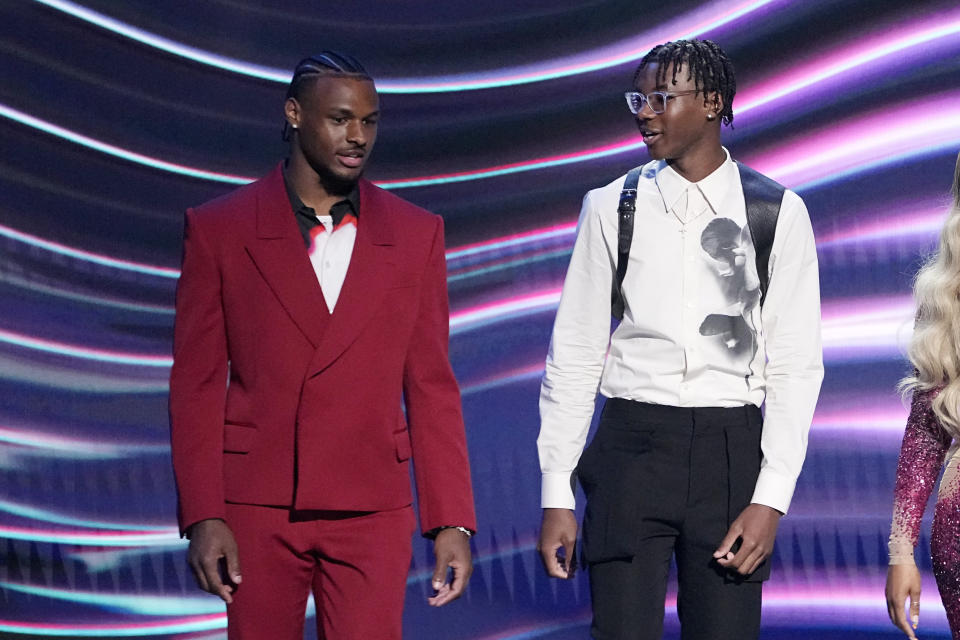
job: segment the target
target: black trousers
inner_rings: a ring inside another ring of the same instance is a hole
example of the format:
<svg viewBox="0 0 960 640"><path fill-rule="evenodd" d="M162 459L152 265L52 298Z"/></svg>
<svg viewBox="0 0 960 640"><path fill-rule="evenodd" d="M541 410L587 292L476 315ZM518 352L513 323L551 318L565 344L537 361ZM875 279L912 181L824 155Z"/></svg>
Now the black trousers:
<svg viewBox="0 0 960 640"><path fill-rule="evenodd" d="M671 556L676 556L678 576L678 609L683 640L748 640L759 636L762 583L769 575L769 560L745 579L719 566L712 556L732 522L750 502L760 468L761 411L752 405L733 408L681 408L649 404L614 398L606 401L596 435L582 456L577 472L587 497L583 534L583 558L589 569L594 617L591 632L596 640L658 640L662 634L666 587Z"/></svg>

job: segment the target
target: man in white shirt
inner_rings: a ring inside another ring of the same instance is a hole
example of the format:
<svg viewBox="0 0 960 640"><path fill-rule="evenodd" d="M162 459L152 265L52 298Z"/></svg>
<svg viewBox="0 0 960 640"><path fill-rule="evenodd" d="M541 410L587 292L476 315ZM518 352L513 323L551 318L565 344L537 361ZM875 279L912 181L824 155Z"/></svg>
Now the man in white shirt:
<svg viewBox="0 0 960 640"><path fill-rule="evenodd" d="M667 576L672 556L676 556L679 586L678 607L684 640L754 638L759 635L761 594L780 517L787 511L805 455L807 436L823 375L817 258L811 225L803 201L792 191L783 192L771 247L754 246L740 174L720 140L720 123L730 124L736 85L730 60L714 42L693 40L660 44L642 59L627 99L653 161L642 168L636 191L636 211L628 267L619 290L624 304L623 318L610 336L611 289L617 283L619 200L625 177L587 194L555 324L540 397L542 423L538 443L541 467L543 520L539 548L550 576L572 577L577 529L573 488L578 478L587 494L583 554L589 569L594 613L592 636L598 639L653 639L661 637ZM598 388L606 400L596 436L584 452Z"/></svg>

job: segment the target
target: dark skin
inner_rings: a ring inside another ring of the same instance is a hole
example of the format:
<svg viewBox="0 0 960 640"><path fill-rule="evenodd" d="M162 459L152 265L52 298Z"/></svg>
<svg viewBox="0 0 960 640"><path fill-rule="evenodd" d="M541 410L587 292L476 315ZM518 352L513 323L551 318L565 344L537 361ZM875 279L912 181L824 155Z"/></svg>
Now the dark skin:
<svg viewBox="0 0 960 640"><path fill-rule="evenodd" d="M719 115L723 108L722 97L715 92L695 92L668 98L664 112L656 115L647 103L636 117L636 124L653 159L663 160L682 176L692 182L698 182L720 167L727 158L721 144ZM747 506L733 522L712 556L720 566L744 576L752 574L771 553L782 513L768 506L754 503ZM574 551L577 533L577 523L573 510L547 507L543 512L538 549L549 576L564 579L572 578L574 574ZM657 82L659 64L651 63L646 66L637 79L635 89L645 95L657 91L678 93L697 89L693 79L682 67L674 82L672 66L667 68L663 81ZM731 550L738 539L741 547L735 553ZM563 549L563 561L557 558L559 549Z"/></svg>
<svg viewBox="0 0 960 640"><path fill-rule="evenodd" d="M572 510L561 508L545 508L543 513L540 536L537 548L540 553L545 568L549 576L562 579L569 579L573 577L575 572L575 549L578 527L575 515ZM562 548L563 554L558 553Z"/></svg>
<svg viewBox="0 0 960 640"><path fill-rule="evenodd" d="M347 194L361 176L376 140L379 117L379 101L373 82L362 78L352 77L321 76L312 81L299 100L292 97L285 102L284 112L292 133L287 175L301 200L316 211L325 212Z"/></svg>
<svg viewBox="0 0 960 640"><path fill-rule="evenodd" d="M664 113L657 114L647 105L635 116L637 126L643 136L650 155L653 159L664 160L683 177L692 182L698 182L717 169L727 159L721 145L719 113L723 110L722 99L715 91L706 95L700 92L668 98ZM658 83L657 78L659 66L656 62L646 66L637 79L635 89L645 94L660 91L678 93L697 89L693 79L688 77L685 69L681 68L676 80L672 81L672 65L667 68L664 79Z"/></svg>
<svg viewBox="0 0 960 640"><path fill-rule="evenodd" d="M361 176L376 139L379 114L379 101L373 82L363 78L331 75L315 78L299 98L289 98L284 105L285 118L292 129L290 154L286 173L301 200L316 211L326 212L352 189ZM188 562L201 589L218 596L229 604L242 578L236 541L228 525L221 519L207 519L192 525L189 530ZM442 530L434 539L435 568L432 578L434 595L427 600L431 606L443 606L461 596L473 571L468 535L452 528Z"/></svg>

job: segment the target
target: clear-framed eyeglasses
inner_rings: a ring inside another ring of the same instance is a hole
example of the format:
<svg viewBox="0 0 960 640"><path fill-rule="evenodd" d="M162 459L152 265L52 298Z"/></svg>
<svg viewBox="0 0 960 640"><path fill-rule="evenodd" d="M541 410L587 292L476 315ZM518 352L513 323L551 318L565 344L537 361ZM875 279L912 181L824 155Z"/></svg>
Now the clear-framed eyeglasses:
<svg viewBox="0 0 960 640"><path fill-rule="evenodd" d="M627 91L624 95L631 113L637 115L647 103L655 114L660 114L664 112L668 101L673 98L680 96L698 93L700 90L686 90L675 92L656 91L649 94L645 94L635 91Z"/></svg>

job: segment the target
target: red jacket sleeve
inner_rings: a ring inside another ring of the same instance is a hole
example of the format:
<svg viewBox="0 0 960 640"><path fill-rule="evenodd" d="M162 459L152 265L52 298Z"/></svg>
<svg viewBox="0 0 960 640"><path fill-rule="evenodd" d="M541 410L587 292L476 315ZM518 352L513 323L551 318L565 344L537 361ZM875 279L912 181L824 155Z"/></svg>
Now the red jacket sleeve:
<svg viewBox="0 0 960 640"><path fill-rule="evenodd" d="M185 219L184 246L181 276L177 285L173 364L170 379L170 411L172 456L179 501L178 516L181 532L185 532L195 522L210 518L224 518L224 494L222 465L223 431L227 378L227 344L221 296L221 277L215 256L193 211L188 209Z"/></svg>
<svg viewBox="0 0 960 640"><path fill-rule="evenodd" d="M469 465L459 389L449 361L449 314L444 245L443 222L438 216L432 245L422 281L417 319L406 357L404 371L404 394L410 433L422 532L445 526L463 526L476 531L476 525Z"/></svg>

